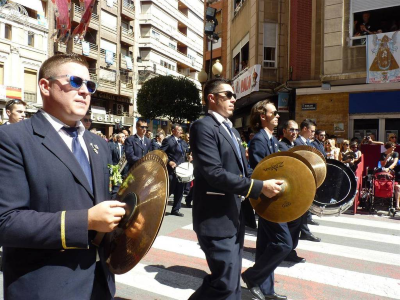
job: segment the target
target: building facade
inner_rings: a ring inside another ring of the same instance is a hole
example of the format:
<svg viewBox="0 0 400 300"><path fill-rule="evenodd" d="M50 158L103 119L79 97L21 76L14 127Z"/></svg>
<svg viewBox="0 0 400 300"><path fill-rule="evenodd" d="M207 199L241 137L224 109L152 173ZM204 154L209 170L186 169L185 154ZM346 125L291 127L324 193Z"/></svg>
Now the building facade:
<svg viewBox="0 0 400 300"><path fill-rule="evenodd" d="M42 63L48 56L48 48L49 26L47 20L48 13L47 2L38 0L30 1L14 0L0 7L0 116L2 122L7 121L8 117L5 111L5 106L6 102L12 99L19 99L27 102L27 115L34 113L42 104L42 100L38 91L38 83L37 74Z"/></svg>
<svg viewBox="0 0 400 300"><path fill-rule="evenodd" d="M162 75L185 76L193 81L197 86L200 91L201 87L196 76L203 66L203 42L204 0L154 0L152 1L140 1L138 8L137 6L138 19L137 33L138 39L138 54L136 58L138 68L137 89L139 89L142 83L153 76ZM168 132L170 127L168 120L148 120L149 128L155 135L158 128L161 128Z"/></svg>
<svg viewBox="0 0 400 300"><path fill-rule="evenodd" d="M367 83L370 67L367 60L368 42L376 34L382 33L390 38L399 28L400 0L380 1L342 0L303 0L301 1L292 1L291 14L291 35L290 64L293 69L292 80L288 82L288 86L296 89L296 117L298 121L308 118L315 119L319 128L326 130L330 134L335 134L341 139L351 138L355 136L362 138L373 133L379 141L386 141L388 134L393 132L397 134L400 127L400 82ZM393 67L397 63L394 57L396 49L389 54L392 59L390 63ZM391 41L396 48L396 38ZM367 33L363 26L368 27Z"/></svg>

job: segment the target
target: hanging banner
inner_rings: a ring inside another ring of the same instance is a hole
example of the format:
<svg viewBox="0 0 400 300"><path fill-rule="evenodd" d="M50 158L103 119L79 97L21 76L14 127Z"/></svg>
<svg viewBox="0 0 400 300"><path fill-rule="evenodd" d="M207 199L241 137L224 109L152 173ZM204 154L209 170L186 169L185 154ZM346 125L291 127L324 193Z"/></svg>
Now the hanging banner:
<svg viewBox="0 0 400 300"><path fill-rule="evenodd" d="M106 63L111 65L114 64L114 54L113 52L109 50L105 50L105 61Z"/></svg>
<svg viewBox="0 0 400 300"><path fill-rule="evenodd" d="M258 91L259 91L260 73L261 69L261 65L255 65L251 67L246 71L233 81L233 85L234 91L237 95L236 101L237 100L253 92Z"/></svg>
<svg viewBox="0 0 400 300"><path fill-rule="evenodd" d="M129 56L125 56L126 65L128 70L132 70L133 69L132 62L132 58Z"/></svg>
<svg viewBox="0 0 400 300"><path fill-rule="evenodd" d="M285 92L279 92L278 95L278 111L281 112L289 112L289 93Z"/></svg>
<svg viewBox="0 0 400 300"><path fill-rule="evenodd" d="M397 39L399 38L398 31L394 32L388 32L386 33L367 35L367 83L381 83L400 82L400 52Z"/></svg>
<svg viewBox="0 0 400 300"><path fill-rule="evenodd" d="M82 54L86 56L89 56L90 52L90 47L89 42L85 41L82 41Z"/></svg>

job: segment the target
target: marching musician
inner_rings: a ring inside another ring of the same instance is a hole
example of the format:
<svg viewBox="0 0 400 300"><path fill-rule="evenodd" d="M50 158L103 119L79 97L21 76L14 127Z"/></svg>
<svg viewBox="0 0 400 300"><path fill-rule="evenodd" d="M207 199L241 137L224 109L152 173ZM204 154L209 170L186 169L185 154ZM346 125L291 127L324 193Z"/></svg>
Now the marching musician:
<svg viewBox="0 0 400 300"><path fill-rule="evenodd" d="M217 78L207 82L204 87L204 99L208 109L208 114L203 118L193 123L190 132L190 143L193 156L195 181L193 195L193 227L202 250L204 251L211 274L205 277L201 286L189 299L210 300L216 299L235 300L241 300L240 276L244 237L244 221L241 209L241 202L245 197L258 198L262 193L268 197L274 197L281 189L282 180L269 180L263 181L249 179L245 151L240 142L240 136L229 119L233 114L236 98L230 81L222 78Z"/></svg>
<svg viewBox="0 0 400 300"><path fill-rule="evenodd" d="M169 193L174 195L174 200L171 212L171 215L182 217L185 215L180 212L181 204L185 183L179 182L177 175L175 173L174 169L182 163L185 162L186 157L186 153L188 153L188 145L181 137L182 131L183 133L182 127L178 124L173 124L172 127L172 135L171 135L163 140L160 150L164 151L168 157L168 162L167 166L169 175Z"/></svg>
<svg viewBox="0 0 400 300"><path fill-rule="evenodd" d="M292 239L292 249L290 253L286 257L284 260L296 263L305 263L306 259L298 256L296 250L295 250L298 244L300 231L303 220L303 216L297 219L287 223ZM278 142L279 151L287 151L294 147L294 142L296 139L299 132L298 125L294 120L289 120L284 122L283 127L283 135L282 139Z"/></svg>
<svg viewBox="0 0 400 300"><path fill-rule="evenodd" d="M242 278L250 291L255 298L261 300L270 299L283 300L288 297L275 293L274 288L274 271L279 264L284 260L291 251L293 246L290 231L287 223L275 223L264 219L260 217L258 223L255 264L242 273ZM274 104L268 100L264 100L255 104L252 108L250 118L250 123L253 130L256 133L251 143L249 150L249 156L250 166L254 169L258 163L268 155L278 152L278 141L273 135L274 128L278 125L279 114Z"/></svg>
<svg viewBox="0 0 400 300"><path fill-rule="evenodd" d="M111 161L110 152L106 142L100 137L86 130L81 121L89 107L92 94L96 91L97 84L90 80L87 61L75 54L61 54L49 58L42 65L39 72L39 86L44 107L29 119L9 126L0 126L0 243L3 247L4 299L112 299L115 293L115 281L105 262L105 242L96 247L91 242L97 232L111 232L118 224L125 212L124 208L125 204L117 201L104 201L111 198L108 192L109 175L107 166Z"/></svg>
<svg viewBox="0 0 400 300"><path fill-rule="evenodd" d="M148 153L151 149L151 141L144 135L148 129L147 121L143 119L139 119L136 123L136 134L125 139L125 153L128 164L128 169L130 169L137 161Z"/></svg>

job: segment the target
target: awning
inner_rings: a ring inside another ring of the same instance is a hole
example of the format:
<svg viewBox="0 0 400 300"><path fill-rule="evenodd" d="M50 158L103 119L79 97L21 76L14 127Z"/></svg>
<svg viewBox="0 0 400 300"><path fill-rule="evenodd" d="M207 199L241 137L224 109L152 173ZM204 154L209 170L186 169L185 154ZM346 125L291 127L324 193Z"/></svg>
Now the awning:
<svg viewBox="0 0 400 300"><path fill-rule="evenodd" d="M39 13L43 13L43 9L42 2L39 0L12 0L8 1L11 2L16 3L31 9L36 11Z"/></svg>

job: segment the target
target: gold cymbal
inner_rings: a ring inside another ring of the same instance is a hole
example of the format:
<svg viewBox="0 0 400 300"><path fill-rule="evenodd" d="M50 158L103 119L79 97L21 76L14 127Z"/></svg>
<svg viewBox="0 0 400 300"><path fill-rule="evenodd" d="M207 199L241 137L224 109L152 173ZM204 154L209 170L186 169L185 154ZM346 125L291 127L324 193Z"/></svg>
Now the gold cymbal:
<svg viewBox="0 0 400 300"><path fill-rule="evenodd" d="M306 145L299 145L301 146L296 146L288 150L288 152L296 153L302 156L307 159L307 160L312 166L315 172L316 176L316 180L317 188L322 185L323 182L325 181L327 169L326 165L326 161L322 153L314 147Z"/></svg>
<svg viewBox="0 0 400 300"><path fill-rule="evenodd" d="M110 245L106 261L111 272L115 274L122 274L127 272L133 268L143 257L151 247L159 231L165 212L168 196L168 173L165 165L160 156L152 154L148 154L136 163L134 167L130 169L117 194L117 200L127 203L126 208L126 212L117 229L110 233L107 238Z"/></svg>
<svg viewBox="0 0 400 300"><path fill-rule="evenodd" d="M148 154L152 155L150 154L156 155L160 157L166 166L168 163L168 157L166 153L164 151L160 150L154 150L148 153Z"/></svg>
<svg viewBox="0 0 400 300"><path fill-rule="evenodd" d="M310 163L305 158L298 154L286 152L279 152L268 156L259 163L254 170L251 178L261 180L275 179L284 181L281 192L272 198L268 198L263 195L256 199L250 199L251 204L259 216L269 221L279 223L292 221L302 216L309 208L313 202L316 191L315 173Z"/></svg>

